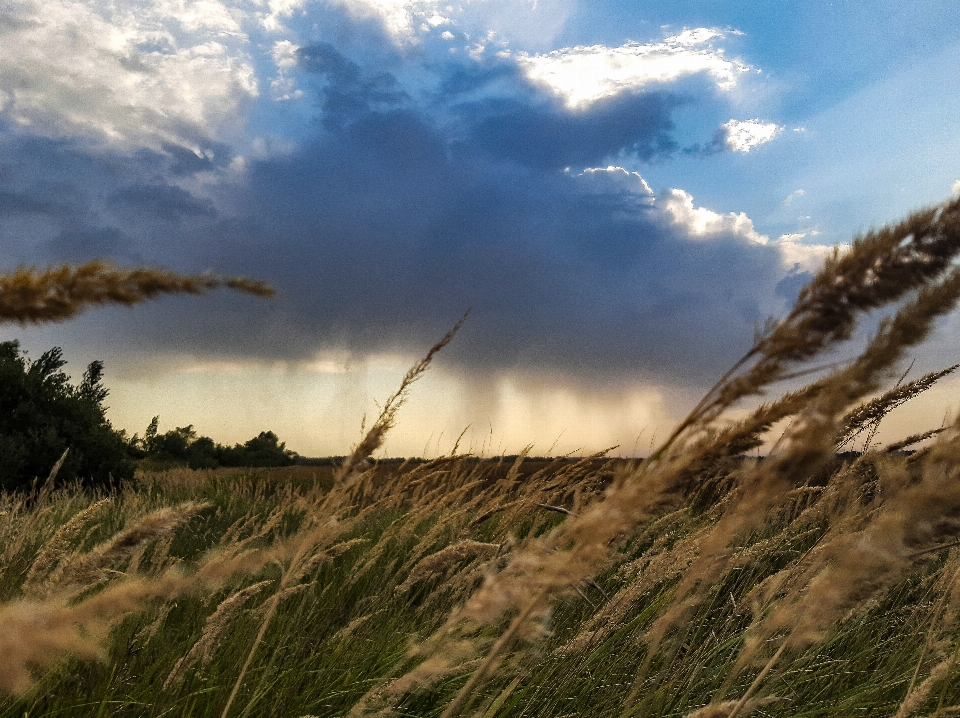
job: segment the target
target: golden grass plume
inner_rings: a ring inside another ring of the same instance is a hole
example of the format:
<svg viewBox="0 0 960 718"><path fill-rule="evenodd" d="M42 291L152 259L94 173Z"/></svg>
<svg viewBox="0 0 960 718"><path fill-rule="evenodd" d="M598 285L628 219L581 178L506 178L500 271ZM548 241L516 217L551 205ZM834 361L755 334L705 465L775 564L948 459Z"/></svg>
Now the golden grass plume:
<svg viewBox="0 0 960 718"><path fill-rule="evenodd" d="M224 278L212 274L183 275L170 271L151 268L122 269L102 260L94 260L78 266L66 265L42 269L22 266L12 272L0 275L0 322L17 322L21 324L62 321L78 314L90 306L117 304L129 306L166 294L203 294L220 287L226 287L245 293L263 297L273 296L275 292L265 283L244 277Z"/></svg>

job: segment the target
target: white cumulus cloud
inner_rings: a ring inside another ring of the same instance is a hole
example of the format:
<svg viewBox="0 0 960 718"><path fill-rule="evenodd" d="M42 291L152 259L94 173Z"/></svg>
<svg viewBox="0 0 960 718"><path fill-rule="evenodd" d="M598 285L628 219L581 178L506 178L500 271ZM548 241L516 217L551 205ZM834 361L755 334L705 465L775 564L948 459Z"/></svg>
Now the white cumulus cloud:
<svg viewBox="0 0 960 718"><path fill-rule="evenodd" d="M654 207L663 214L666 220L692 239L707 240L722 236L738 236L751 242L775 247L779 255L783 270L799 269L812 272L817 271L833 250L832 246L804 242L805 238L813 238L820 232L812 230L783 234L772 242L768 236L758 232L749 216L742 212L719 213L704 207L695 207L693 196L683 189L666 189L657 196Z"/></svg>
<svg viewBox="0 0 960 718"><path fill-rule="evenodd" d="M820 244L808 244L801 241L808 237L815 236L820 232L811 231L782 234L775 243L781 254L784 267L798 267L804 271L816 272L822 265L825 259L832 254L834 247Z"/></svg>
<svg viewBox="0 0 960 718"><path fill-rule="evenodd" d="M398 41L409 41L415 39L415 28L425 24L428 28L451 22L449 18L442 16L439 11L446 8L437 0L330 0L357 17L375 19L381 22L385 29ZM300 2L303 0L283 0L287 2Z"/></svg>
<svg viewBox="0 0 960 718"><path fill-rule="evenodd" d="M757 231L751 218L744 212L721 213L702 206L696 206L692 195L680 188L665 189L656 195L641 175L621 167L609 166L605 168L588 168L576 176L587 193L615 197L621 206L629 206L625 200L632 200L636 211L642 211L674 227L680 236L696 241L708 241L723 237L738 237L752 243L773 246L779 254L781 265L785 271L800 269L804 271L816 271L833 251L833 247L803 241L819 234L816 230L802 231L780 235L775 241Z"/></svg>
<svg viewBox="0 0 960 718"><path fill-rule="evenodd" d="M746 153L757 146L771 141L785 129L774 123L763 123L758 119L743 121L732 119L722 126L725 132L725 141L728 147L734 151Z"/></svg>
<svg viewBox="0 0 960 718"><path fill-rule="evenodd" d="M298 48L289 40L281 40L274 43L271 53L274 63L278 70L278 75L270 81L271 92L274 100L281 101L295 99L303 96L303 90L297 89L295 80L286 74L297 66L297 57L296 52Z"/></svg>
<svg viewBox="0 0 960 718"><path fill-rule="evenodd" d="M610 166L603 168L586 168L577 176L586 191L596 194L615 196L622 199L632 199L636 204L646 206L653 205L655 198L654 193L647 182L640 174L618 166Z"/></svg>
<svg viewBox="0 0 960 718"><path fill-rule="evenodd" d="M41 2L22 2L9 6L7 21L0 25L0 84L8 98L2 110L4 116L33 133L56 137L81 136L125 146L138 145L155 146L164 141L186 141L184 137L199 134L216 135L219 130L236 122L243 103L258 95L258 86L248 49L249 41L242 29L244 13L219 0L152 0L128 4L96 0L81 2L47 0Z"/></svg>
<svg viewBox="0 0 960 718"><path fill-rule="evenodd" d="M741 61L727 59L722 48L714 47L711 41L725 37L724 33L714 29L700 28L686 31L655 43L629 42L619 47L596 45L560 49L544 54L515 53L514 57L531 80L544 84L564 99L568 107L575 108L627 91L635 91L653 84L669 83L690 75L705 73L712 77L718 88L728 90L736 86L739 75L752 69Z"/></svg>
<svg viewBox="0 0 960 718"><path fill-rule="evenodd" d="M751 218L744 212L720 213L705 207L695 205L693 196L684 190L676 188L666 189L657 196L643 177L638 173L616 166L586 168L576 176L584 190L593 194L615 197L622 204L630 198L637 209L652 212L680 231L681 235L696 240L708 240L722 236L737 236L757 244L771 244L779 250L784 268L788 269L798 265L805 270L815 270L832 251L832 247L801 242L806 238L820 233L814 230L784 234L771 243L769 237L757 231Z"/></svg>
<svg viewBox="0 0 960 718"><path fill-rule="evenodd" d="M765 244L769 241L768 237L757 232L751 219L743 212L721 214L704 207L695 207L692 195L681 189L666 189L657 199L657 205L672 224L683 228L690 237L708 239L722 235L735 235L756 243Z"/></svg>
<svg viewBox="0 0 960 718"><path fill-rule="evenodd" d="M303 7L307 0L269 0L267 3L268 13L260 13L260 23L267 30L273 32L279 32L285 29L283 25L283 21L292 16L295 11ZM264 0L252 0L258 5L262 5Z"/></svg>
<svg viewBox="0 0 960 718"><path fill-rule="evenodd" d="M286 71L297 67L297 59L296 52L298 48L294 43L289 40L276 41L271 50L271 55L278 69L282 71Z"/></svg>

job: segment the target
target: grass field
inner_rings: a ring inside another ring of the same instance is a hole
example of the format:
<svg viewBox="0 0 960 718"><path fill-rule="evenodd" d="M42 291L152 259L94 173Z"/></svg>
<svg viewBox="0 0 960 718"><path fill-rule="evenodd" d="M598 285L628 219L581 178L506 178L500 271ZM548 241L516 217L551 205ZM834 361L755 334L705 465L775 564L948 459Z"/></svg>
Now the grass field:
<svg viewBox="0 0 960 718"><path fill-rule="evenodd" d="M244 473L174 471L140 477L138 483L107 499L68 487L20 504L7 500L2 544L4 687L21 693L0 703L1 715L220 716L253 647L257 648L231 706L231 715L322 716L375 713L415 716L441 715L488 655L517 614L456 616L488 576L567 518L559 509L578 511L632 469L626 462L593 459L524 465L522 458L512 462L443 459L414 466L365 471L337 512L338 523L310 536L308 551L296 558L308 515L334 488L330 469L300 467ZM876 496L889 472L908 470L913 457L877 454L840 465L824 485L810 485L755 530L730 546L710 585L690 585L690 570L704 572L700 547L723 515L721 506L676 508L616 542L615 551L592 580L571 584L506 645L456 713L485 716L686 715L714 701L717 715L727 715L742 696L794 626L762 623L784 606L795 612L805 596L791 587L852 536L881 507ZM895 715L907 694L918 713L955 714L960 692L954 653L960 548L929 552L871 592L857 584L871 578L840 573L829 580L845 582L820 599L851 604L835 621L818 625L774 664L744 707L761 715ZM164 575L196 576L199 566L228 562L246 554L256 560L203 581L160 586ZM118 591L132 573L155 586L124 604ZM47 665L28 686L15 664ZM149 517L177 505L182 515L162 523ZM108 598L95 611L79 610L97 596ZM265 616L275 604L274 616L258 644ZM51 598L70 584L73 599ZM281 546L268 560L257 552ZM64 532L72 517L86 515Z"/></svg>
<svg viewBox="0 0 960 718"><path fill-rule="evenodd" d="M343 466L273 470L145 473L110 494L50 482L0 498L0 715L5 716L531 716L947 716L960 714L957 618L960 599L960 422L946 423L880 448L871 441L882 418L950 373L955 366L908 381L899 366L960 298L960 199L862 237L830 260L800 295L790 314L759 332L756 343L647 459L636 462L590 457L539 462L454 456L403 465L371 462L410 388L456 331L456 326L411 371ZM888 306L893 309L851 361L817 367L813 361L853 337L859 322ZM802 376L813 380L731 421L729 410ZM747 458L758 446L773 443L767 458Z"/></svg>

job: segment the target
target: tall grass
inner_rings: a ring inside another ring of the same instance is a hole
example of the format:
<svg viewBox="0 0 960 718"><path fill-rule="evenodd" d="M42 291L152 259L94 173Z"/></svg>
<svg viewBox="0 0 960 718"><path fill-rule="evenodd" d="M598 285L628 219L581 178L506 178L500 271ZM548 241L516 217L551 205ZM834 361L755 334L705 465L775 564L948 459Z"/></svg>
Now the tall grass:
<svg viewBox="0 0 960 718"><path fill-rule="evenodd" d="M136 482L109 496L69 486L0 498L0 704L0 715L263 716L529 716L958 715L960 694L956 619L960 610L960 437L957 424L925 428L885 448L872 438L886 414L933 386L956 366L908 382L900 364L960 298L960 203L959 199L863 237L828 261L783 320L768 325L756 343L647 460L634 462L603 458L482 460L458 454L399 466L370 462L410 387L461 325L445 336L409 374L344 466L242 472L182 470L138 475ZM855 360L809 372L820 357L851 339L862 319L889 309ZM806 386L765 402L735 422L728 411L800 375L816 377ZM775 448L765 459L746 459L746 452L774 440ZM837 455L858 441L862 453Z"/></svg>

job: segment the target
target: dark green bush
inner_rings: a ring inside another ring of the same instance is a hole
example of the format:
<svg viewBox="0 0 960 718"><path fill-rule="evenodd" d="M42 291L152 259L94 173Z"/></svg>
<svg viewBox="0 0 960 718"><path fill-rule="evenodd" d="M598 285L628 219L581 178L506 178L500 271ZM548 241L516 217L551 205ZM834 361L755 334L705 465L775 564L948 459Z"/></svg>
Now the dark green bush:
<svg viewBox="0 0 960 718"><path fill-rule="evenodd" d="M24 356L17 340L0 342L0 489L11 490L26 488L36 479L44 480L58 459L69 449L58 475L59 480L80 479L86 483L100 485L131 478L134 471L133 455L124 433L113 428L105 416L105 408L102 403L108 393L101 383L103 363L97 360L88 366L79 385L74 386L61 368L66 364L60 348L51 349L32 362Z"/></svg>

